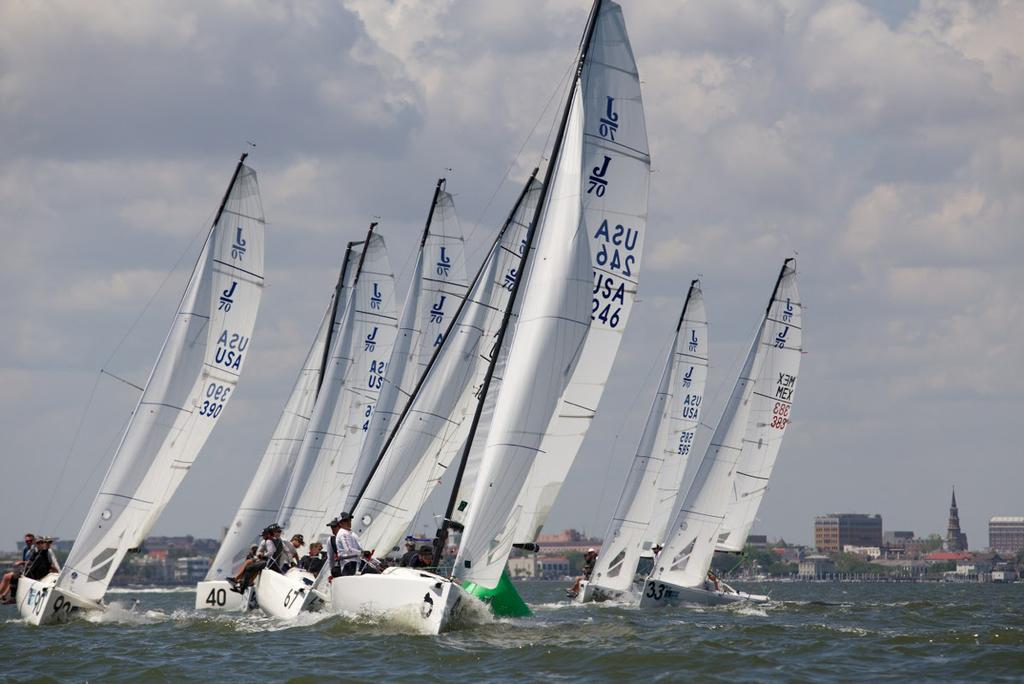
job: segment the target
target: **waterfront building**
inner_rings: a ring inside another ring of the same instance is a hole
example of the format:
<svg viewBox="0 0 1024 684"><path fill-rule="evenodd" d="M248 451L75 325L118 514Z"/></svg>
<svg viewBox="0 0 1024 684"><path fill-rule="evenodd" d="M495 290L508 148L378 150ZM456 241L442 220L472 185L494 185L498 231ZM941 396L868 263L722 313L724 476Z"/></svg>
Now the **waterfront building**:
<svg viewBox="0 0 1024 684"><path fill-rule="evenodd" d="M945 544L946 550L952 552L966 551L968 547L966 534L961 531L954 487L952 497L948 520L947 533Z"/></svg>
<svg viewBox="0 0 1024 684"><path fill-rule="evenodd" d="M836 571L835 565L830 557L823 555L809 555L799 562L798 569L798 577L805 579L822 579L834 575Z"/></svg>
<svg viewBox="0 0 1024 684"><path fill-rule="evenodd" d="M883 533L883 544L888 547L903 547L908 541L913 540L915 536L913 531L906 531L890 530Z"/></svg>
<svg viewBox="0 0 1024 684"><path fill-rule="evenodd" d="M878 514L835 513L827 515L817 516L814 523L816 549L823 553L833 553L843 551L845 546L866 547L882 547L882 517Z"/></svg>
<svg viewBox="0 0 1024 684"><path fill-rule="evenodd" d="M998 516L990 518L989 524L989 547L999 553L1008 554L1017 554L1024 550L1024 516Z"/></svg>
<svg viewBox="0 0 1024 684"><path fill-rule="evenodd" d="M767 535L749 534L746 540L746 545L758 549L768 549L768 542Z"/></svg>
<svg viewBox="0 0 1024 684"><path fill-rule="evenodd" d="M196 583L204 579L209 569L211 562L210 556L193 556L191 557L180 557L175 560L175 579L180 582L187 585Z"/></svg>

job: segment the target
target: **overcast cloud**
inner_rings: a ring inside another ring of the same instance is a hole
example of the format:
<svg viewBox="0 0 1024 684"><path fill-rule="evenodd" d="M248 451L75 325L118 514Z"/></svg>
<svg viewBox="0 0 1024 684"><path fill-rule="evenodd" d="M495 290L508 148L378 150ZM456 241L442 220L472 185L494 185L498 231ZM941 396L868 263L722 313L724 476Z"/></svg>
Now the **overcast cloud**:
<svg viewBox="0 0 1024 684"><path fill-rule="evenodd" d="M0 547L9 547L23 530L73 536L110 459L110 446L136 400L136 391L105 376L99 381L74 454L58 478L100 366L135 383L144 381L211 215L246 140L253 140L268 221L267 286L251 355L236 398L154 533L217 536L241 499L325 305L344 247L378 214L402 284L437 176L447 174L474 263L541 152L556 102L588 11L587 0L281 3L236 1L144 2L0 2L0 319L0 425L6 517L0 523ZM1024 250L1024 5L1013 2L752 1L622 2L644 86L654 170L641 292L601 409L548 526L603 534L649 406L673 324L690 279L701 273L711 324L711 391L720 406L783 258L798 252L806 347L794 417L755 531L810 543L813 515L836 511L881 512L887 530L944 531L950 487L955 484L971 546L986 546L988 516L1024 514L1019 492L1024 465L1015 427L1022 414ZM117 345L155 291L159 292L122 346Z"/></svg>

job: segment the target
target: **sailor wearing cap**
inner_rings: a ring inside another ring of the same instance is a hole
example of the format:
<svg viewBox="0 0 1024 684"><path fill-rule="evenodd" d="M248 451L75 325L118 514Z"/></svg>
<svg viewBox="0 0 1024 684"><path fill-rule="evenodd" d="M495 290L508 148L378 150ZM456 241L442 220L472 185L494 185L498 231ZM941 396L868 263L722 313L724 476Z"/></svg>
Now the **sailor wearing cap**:
<svg viewBox="0 0 1024 684"><path fill-rule="evenodd" d="M233 579L233 589L240 593L244 593L259 572L266 568L272 569L279 572L283 572L283 563L286 551L285 544L279 539L283 528L275 523L264 528L261 534L262 539L257 549L255 559L246 562L235 578L229 578L229 582Z"/></svg>
<svg viewBox="0 0 1024 684"><path fill-rule="evenodd" d="M341 528L341 522L337 516L330 521L326 524L331 529L331 534L328 538L328 561L330 565L330 572L332 578L341 576L341 564L336 540L336 536Z"/></svg>
<svg viewBox="0 0 1024 684"><path fill-rule="evenodd" d="M334 539L340 566L340 576L357 575L360 560L364 554L357 536L351 530L352 515L344 511L336 520L338 524L338 528L335 534Z"/></svg>
<svg viewBox="0 0 1024 684"><path fill-rule="evenodd" d="M416 544L416 539L410 535L405 537L405 552L402 557L400 563L401 567L411 567L413 561L419 554Z"/></svg>

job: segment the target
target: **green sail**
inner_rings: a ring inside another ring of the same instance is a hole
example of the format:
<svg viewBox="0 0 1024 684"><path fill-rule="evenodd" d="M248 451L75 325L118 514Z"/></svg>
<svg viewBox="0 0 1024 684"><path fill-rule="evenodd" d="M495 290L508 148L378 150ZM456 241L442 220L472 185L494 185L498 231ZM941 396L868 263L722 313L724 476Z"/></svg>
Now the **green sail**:
<svg viewBox="0 0 1024 684"><path fill-rule="evenodd" d="M486 588L469 581L463 583L462 587L465 591L478 598L489 606L493 614L498 617L527 617L532 615L532 611L523 600L511 581L507 568L505 568L496 587L492 588Z"/></svg>

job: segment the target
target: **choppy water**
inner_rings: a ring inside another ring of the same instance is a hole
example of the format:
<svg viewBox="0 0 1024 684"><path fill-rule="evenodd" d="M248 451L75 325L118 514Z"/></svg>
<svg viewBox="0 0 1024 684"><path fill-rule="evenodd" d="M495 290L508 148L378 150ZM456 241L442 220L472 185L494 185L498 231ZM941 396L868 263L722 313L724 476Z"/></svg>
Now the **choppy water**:
<svg viewBox="0 0 1024 684"><path fill-rule="evenodd" d="M764 607L681 608L652 613L613 605L572 606L561 600L562 583L519 584L522 595L536 611L533 618L500 620L438 637L418 635L393 624L308 614L296 624L282 624L257 614L213 616L193 610L191 589L112 593L107 600L135 609L113 609L96 622L80 620L64 626L34 628L21 623L11 606L0 612L1 679L12 681L145 681L318 682L345 679L351 681L451 682L561 680L658 681L1024 681L1024 585L913 585L785 583L743 586L774 598Z"/></svg>

